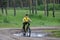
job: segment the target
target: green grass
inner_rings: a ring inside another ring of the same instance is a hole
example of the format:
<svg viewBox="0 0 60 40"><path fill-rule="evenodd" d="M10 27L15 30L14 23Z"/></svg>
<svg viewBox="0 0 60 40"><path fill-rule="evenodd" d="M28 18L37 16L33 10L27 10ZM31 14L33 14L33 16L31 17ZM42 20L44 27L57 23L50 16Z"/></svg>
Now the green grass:
<svg viewBox="0 0 60 40"><path fill-rule="evenodd" d="M14 14L13 9L8 9L8 15L6 16L3 14L2 16L1 9L0 10L0 28L18 28L22 27L22 20L23 18L26 13L29 13L29 10L21 10L17 9L16 12L17 13L16 16L13 16L13 12ZM56 11L55 12L55 16L57 17L53 18L52 15L52 11L49 11L49 16L47 18L44 14L44 11L38 11L38 15L33 15L35 16L30 15L31 20L32 20L31 24L31 28L33 25L33 27L40 26L60 26L60 10ZM6 19L7 17L7 21Z"/></svg>
<svg viewBox="0 0 60 40"><path fill-rule="evenodd" d="M59 37L60 39L60 30L44 30L44 32L51 32L52 34L48 36L53 37Z"/></svg>
<svg viewBox="0 0 60 40"><path fill-rule="evenodd" d="M52 36L55 37L60 37L60 31L55 31Z"/></svg>
<svg viewBox="0 0 60 40"><path fill-rule="evenodd" d="M50 36L55 37L59 37L60 39L60 30L54 30L53 32L53 30L50 32L54 33Z"/></svg>

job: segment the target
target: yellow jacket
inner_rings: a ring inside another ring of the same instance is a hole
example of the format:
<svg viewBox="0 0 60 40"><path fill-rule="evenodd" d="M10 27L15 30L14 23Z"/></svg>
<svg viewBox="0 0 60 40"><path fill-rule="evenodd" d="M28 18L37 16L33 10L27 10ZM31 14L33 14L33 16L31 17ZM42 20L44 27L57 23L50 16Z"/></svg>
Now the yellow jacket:
<svg viewBox="0 0 60 40"><path fill-rule="evenodd" d="M27 16L26 15L23 19L23 22L28 22L32 20Z"/></svg>

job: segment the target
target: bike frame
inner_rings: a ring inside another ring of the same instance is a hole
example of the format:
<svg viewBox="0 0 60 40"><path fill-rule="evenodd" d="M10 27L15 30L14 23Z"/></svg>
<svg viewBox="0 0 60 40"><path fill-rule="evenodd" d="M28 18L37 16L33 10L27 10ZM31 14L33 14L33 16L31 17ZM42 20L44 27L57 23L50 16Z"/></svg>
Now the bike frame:
<svg viewBox="0 0 60 40"><path fill-rule="evenodd" d="M30 26L29 28L26 24L25 27L25 33L23 30L23 34L26 34L24 35L30 37L31 35L31 31Z"/></svg>

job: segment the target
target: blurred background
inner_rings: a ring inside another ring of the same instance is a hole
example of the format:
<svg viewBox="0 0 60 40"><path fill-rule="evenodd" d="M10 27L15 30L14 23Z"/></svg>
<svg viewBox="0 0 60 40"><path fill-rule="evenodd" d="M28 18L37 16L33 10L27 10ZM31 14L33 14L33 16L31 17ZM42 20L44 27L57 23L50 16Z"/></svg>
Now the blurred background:
<svg viewBox="0 0 60 40"><path fill-rule="evenodd" d="M0 0L0 28L18 28L22 27L22 20L25 14L28 13L30 18L31 18L32 22L31 23L31 28L32 26L35 27L46 26L44 27L49 26L60 26L60 0Z"/></svg>

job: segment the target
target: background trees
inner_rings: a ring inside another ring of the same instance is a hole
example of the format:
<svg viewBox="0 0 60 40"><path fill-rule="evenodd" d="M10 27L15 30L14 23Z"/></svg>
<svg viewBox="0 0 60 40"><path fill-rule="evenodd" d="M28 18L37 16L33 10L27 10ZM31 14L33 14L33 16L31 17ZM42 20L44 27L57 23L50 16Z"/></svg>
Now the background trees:
<svg viewBox="0 0 60 40"><path fill-rule="evenodd" d="M5 0L0 0L1 4L0 5L2 12L3 15L4 13L4 9L5 11L5 15L7 15L7 2L9 1Z"/></svg>
<svg viewBox="0 0 60 40"><path fill-rule="evenodd" d="M1 24L3 20L4 24L6 22L14 22L15 24L15 25L21 24L22 15L23 17L26 13L31 14L33 15L30 15L30 16L34 22L32 24L36 25L34 24L41 25L39 24L43 25L47 25L50 24L48 25L52 24L53 26L54 23L58 25L60 25L60 17L59 19L60 15L60 0L0 0L0 20ZM53 18L54 17L56 18ZM38 20L38 21L37 22L37 20ZM15 22L16 22L17 23L15 23Z"/></svg>
<svg viewBox="0 0 60 40"><path fill-rule="evenodd" d="M0 7L2 11L2 14L4 14L4 10L5 8L5 12L7 16L7 7L12 8L14 8L14 17L16 14L16 8L18 8L18 7L22 9L29 9L29 13L35 15L33 14L37 14L37 10L41 10L44 11L44 15L47 16L49 16L49 12L50 10L54 12L52 14L54 18L55 14L54 16L55 11L53 10L60 10L59 6L60 8L60 0L0 0ZM57 6L56 7L56 5L57 5Z"/></svg>
<svg viewBox="0 0 60 40"><path fill-rule="evenodd" d="M16 0L13 0L13 4L14 10L14 16L16 16L16 5L15 7L16 3Z"/></svg>

